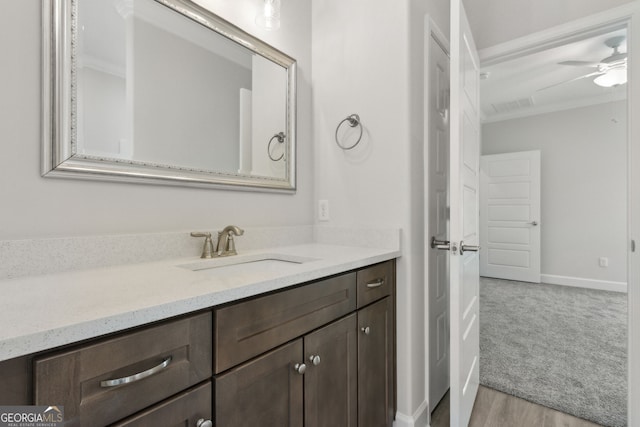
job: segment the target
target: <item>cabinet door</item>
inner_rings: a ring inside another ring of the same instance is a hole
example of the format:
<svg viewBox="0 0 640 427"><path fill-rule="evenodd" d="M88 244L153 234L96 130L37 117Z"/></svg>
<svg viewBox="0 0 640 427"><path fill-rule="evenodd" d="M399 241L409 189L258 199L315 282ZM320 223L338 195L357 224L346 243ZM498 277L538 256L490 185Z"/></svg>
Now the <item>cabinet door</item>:
<svg viewBox="0 0 640 427"><path fill-rule="evenodd" d="M357 321L355 313L347 317L326 326L304 337L305 361L307 368L304 376L305 422L305 427L356 427L357 423Z"/></svg>
<svg viewBox="0 0 640 427"><path fill-rule="evenodd" d="M303 351L302 338L286 345L257 358L216 377L215 382L215 409L216 427L253 427L260 426L301 427L303 423L303 376L293 368L298 363L302 363Z"/></svg>
<svg viewBox="0 0 640 427"><path fill-rule="evenodd" d="M358 311L358 425L362 427L390 427L393 423L393 323L392 300L390 296Z"/></svg>

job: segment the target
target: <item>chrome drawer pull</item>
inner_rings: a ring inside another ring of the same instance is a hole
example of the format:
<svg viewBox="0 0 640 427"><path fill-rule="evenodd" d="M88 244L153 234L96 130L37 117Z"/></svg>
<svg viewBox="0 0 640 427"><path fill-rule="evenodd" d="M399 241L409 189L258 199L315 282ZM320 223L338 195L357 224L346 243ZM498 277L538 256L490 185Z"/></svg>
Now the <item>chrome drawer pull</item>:
<svg viewBox="0 0 640 427"><path fill-rule="evenodd" d="M129 376L121 378L110 380L105 380L100 382L100 386L104 388L117 386L120 385L135 382L160 372L166 368L170 364L172 360L172 356L168 356L163 362L156 366L145 371Z"/></svg>
<svg viewBox="0 0 640 427"><path fill-rule="evenodd" d="M384 283L384 279L379 279L376 281L368 282L366 286L369 288L376 288L382 286Z"/></svg>

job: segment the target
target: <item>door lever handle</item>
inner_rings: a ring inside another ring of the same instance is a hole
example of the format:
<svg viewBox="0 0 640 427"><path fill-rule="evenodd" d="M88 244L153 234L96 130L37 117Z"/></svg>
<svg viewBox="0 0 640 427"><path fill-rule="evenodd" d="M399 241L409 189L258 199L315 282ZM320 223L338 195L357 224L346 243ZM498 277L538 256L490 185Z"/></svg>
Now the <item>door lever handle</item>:
<svg viewBox="0 0 640 427"><path fill-rule="evenodd" d="M481 249L480 246L474 245L465 245L463 241L461 241L460 244L460 255L463 255L465 251L476 252L477 252Z"/></svg>
<svg viewBox="0 0 640 427"><path fill-rule="evenodd" d="M431 247L432 249L445 250L450 250L450 241L446 240L437 240L433 235L431 242Z"/></svg>

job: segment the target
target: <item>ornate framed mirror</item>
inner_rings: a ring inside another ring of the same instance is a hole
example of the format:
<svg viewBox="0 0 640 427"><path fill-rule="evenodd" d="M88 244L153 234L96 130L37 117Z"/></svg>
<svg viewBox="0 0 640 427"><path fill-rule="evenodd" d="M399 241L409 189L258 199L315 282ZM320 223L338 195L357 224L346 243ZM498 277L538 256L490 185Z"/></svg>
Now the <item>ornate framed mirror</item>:
<svg viewBox="0 0 640 427"><path fill-rule="evenodd" d="M189 0L43 0L43 142L42 175L47 176L226 188L296 191L296 61L292 58Z"/></svg>

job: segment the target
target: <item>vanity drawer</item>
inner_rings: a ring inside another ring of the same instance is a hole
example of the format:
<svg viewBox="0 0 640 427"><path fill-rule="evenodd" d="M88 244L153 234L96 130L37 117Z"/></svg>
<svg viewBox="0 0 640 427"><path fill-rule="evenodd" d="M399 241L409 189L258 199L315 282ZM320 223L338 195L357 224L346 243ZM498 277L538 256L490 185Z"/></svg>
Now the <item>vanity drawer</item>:
<svg viewBox="0 0 640 427"><path fill-rule="evenodd" d="M355 310L356 306L356 273L348 273L297 288L250 300L219 309L215 311L214 363L215 373L219 373L289 341Z"/></svg>
<svg viewBox="0 0 640 427"><path fill-rule="evenodd" d="M386 261L357 271L357 306L359 308L385 297L391 294L392 286L394 278L394 261Z"/></svg>
<svg viewBox="0 0 640 427"><path fill-rule="evenodd" d="M36 405L64 405L66 426L102 426L115 422L192 386L211 376L211 338L212 334L211 313L204 313L115 337L36 360L34 364L34 392Z"/></svg>
<svg viewBox="0 0 640 427"><path fill-rule="evenodd" d="M136 427L159 426L172 426L197 427L198 420L212 420L212 386L210 381L206 383L189 390L163 402L137 414L123 421L112 425L111 427Z"/></svg>

